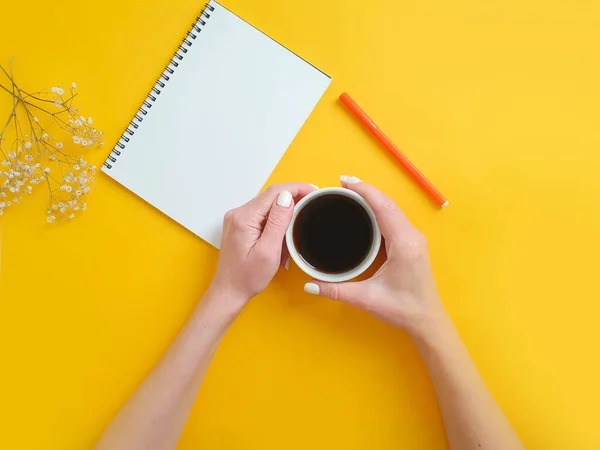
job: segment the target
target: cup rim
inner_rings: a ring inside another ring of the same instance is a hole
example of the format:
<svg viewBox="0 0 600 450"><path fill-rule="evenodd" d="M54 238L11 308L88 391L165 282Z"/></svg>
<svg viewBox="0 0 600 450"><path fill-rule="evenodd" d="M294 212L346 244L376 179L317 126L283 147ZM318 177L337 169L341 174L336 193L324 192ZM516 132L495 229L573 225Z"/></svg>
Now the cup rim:
<svg viewBox="0 0 600 450"><path fill-rule="evenodd" d="M286 244L291 258L300 269L308 275L315 279L327 282L341 282L350 280L362 274L372 265L379 251L381 243L381 235L374 211L372 209L365 199L357 193L349 189L341 187L329 187L316 190L308 194L304 197L295 205L292 219L286 233ZM300 255L296 249L293 240L293 227L299 213L307 203L316 198L334 193L339 194L353 199L363 207L369 216L373 229L373 242L368 254L362 262L356 267L349 271L337 274L324 273L308 265Z"/></svg>

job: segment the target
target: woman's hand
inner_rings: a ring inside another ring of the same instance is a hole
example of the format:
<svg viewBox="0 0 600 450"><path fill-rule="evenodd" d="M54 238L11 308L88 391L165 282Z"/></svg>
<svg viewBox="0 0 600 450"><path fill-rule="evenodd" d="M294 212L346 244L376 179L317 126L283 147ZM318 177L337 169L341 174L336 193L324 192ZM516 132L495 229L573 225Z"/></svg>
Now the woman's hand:
<svg viewBox="0 0 600 450"><path fill-rule="evenodd" d="M225 215L220 255L217 270L211 286L211 290L227 294L240 302L240 307L246 304L248 300L265 289L275 275L281 264L287 260L287 250L284 250L284 237L292 217L295 202L316 188L306 183L287 183L272 186L245 205L230 211Z"/></svg>
<svg viewBox="0 0 600 450"><path fill-rule="evenodd" d="M387 260L372 278L361 282L329 283L314 281L305 285L306 291L346 303L367 311L373 315L392 325L403 328L414 335L419 335L430 321L444 311L438 295L430 263L426 239L408 220L392 199L375 188L354 177L342 177L343 186L360 194L370 205L374 211L385 242Z"/></svg>

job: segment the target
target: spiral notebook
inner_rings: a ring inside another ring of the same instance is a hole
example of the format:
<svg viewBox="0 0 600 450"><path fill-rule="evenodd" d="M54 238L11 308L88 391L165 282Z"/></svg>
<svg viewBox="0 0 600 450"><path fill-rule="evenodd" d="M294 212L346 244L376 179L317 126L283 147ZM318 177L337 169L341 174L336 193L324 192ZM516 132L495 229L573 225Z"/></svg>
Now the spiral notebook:
<svg viewBox="0 0 600 450"><path fill-rule="evenodd" d="M102 170L131 191L215 247L220 245L222 221L225 212L243 204L258 193L330 83L330 77L240 18L215 1L209 1L105 162Z"/></svg>

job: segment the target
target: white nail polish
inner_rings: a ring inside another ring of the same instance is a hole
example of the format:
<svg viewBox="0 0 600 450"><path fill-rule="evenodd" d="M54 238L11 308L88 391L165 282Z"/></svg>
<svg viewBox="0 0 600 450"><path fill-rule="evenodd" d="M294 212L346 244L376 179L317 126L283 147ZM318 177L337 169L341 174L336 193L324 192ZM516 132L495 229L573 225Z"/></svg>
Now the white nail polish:
<svg viewBox="0 0 600 450"><path fill-rule="evenodd" d="M316 283L308 282L310 283L306 283L304 287L304 291L310 294L315 295L319 295L320 291L320 287Z"/></svg>
<svg viewBox="0 0 600 450"><path fill-rule="evenodd" d="M342 183L351 184L356 184L361 182L362 181L358 178L353 176L349 176L343 175L341 177L340 175L340 180Z"/></svg>
<svg viewBox="0 0 600 450"><path fill-rule="evenodd" d="M319 189L319 187L313 184L309 184L309 185L317 190Z"/></svg>
<svg viewBox="0 0 600 450"><path fill-rule="evenodd" d="M277 205L286 208L290 206L292 202L292 195L290 192L286 191L281 191L277 199Z"/></svg>
<svg viewBox="0 0 600 450"><path fill-rule="evenodd" d="M284 268L286 271L289 270L290 264L290 258L289 256L284 264Z"/></svg>

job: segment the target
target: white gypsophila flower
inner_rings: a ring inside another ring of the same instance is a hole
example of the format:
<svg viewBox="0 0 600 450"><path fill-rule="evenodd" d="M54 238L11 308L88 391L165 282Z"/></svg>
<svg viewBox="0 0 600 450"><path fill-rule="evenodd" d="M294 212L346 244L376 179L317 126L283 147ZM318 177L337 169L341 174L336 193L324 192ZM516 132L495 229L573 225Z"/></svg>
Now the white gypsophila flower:
<svg viewBox="0 0 600 450"><path fill-rule="evenodd" d="M31 154L27 154L24 159L29 162L32 162L33 160L33 156Z"/></svg>
<svg viewBox="0 0 600 450"><path fill-rule="evenodd" d="M52 87L51 90L54 93L61 96L64 94L64 90L62 88L58 87Z"/></svg>
<svg viewBox="0 0 600 450"><path fill-rule="evenodd" d="M28 186L26 187L25 188L25 192L29 194L31 194L33 189L32 186Z"/></svg>
<svg viewBox="0 0 600 450"><path fill-rule="evenodd" d="M91 118L90 116L87 120L87 123L91 125L93 122L92 116Z"/></svg>
<svg viewBox="0 0 600 450"><path fill-rule="evenodd" d="M1 165L4 166L9 166L11 165L10 161L6 160L2 161Z"/></svg>
<svg viewBox="0 0 600 450"><path fill-rule="evenodd" d="M77 87L76 83L74 82L73 81L71 85L72 89L76 89Z"/></svg>
<svg viewBox="0 0 600 450"><path fill-rule="evenodd" d="M73 167L73 168L75 171L79 171L80 170L80 166L77 164L76 163Z"/></svg>
<svg viewBox="0 0 600 450"><path fill-rule="evenodd" d="M73 135L73 140L75 144L79 144L81 142L81 138L77 137L79 136Z"/></svg>
<svg viewBox="0 0 600 450"><path fill-rule="evenodd" d="M65 207L65 203L63 202L59 202L58 205L59 208Z"/></svg>
<svg viewBox="0 0 600 450"><path fill-rule="evenodd" d="M54 104L57 108L63 108L63 104L60 101L56 100L55 99Z"/></svg>
<svg viewBox="0 0 600 450"><path fill-rule="evenodd" d="M45 167L43 171L45 174L49 174L51 171L52 170L48 167Z"/></svg>
<svg viewBox="0 0 600 450"><path fill-rule="evenodd" d="M9 159L13 159L16 158L16 153L14 151L10 151L7 155Z"/></svg>
<svg viewBox="0 0 600 450"><path fill-rule="evenodd" d="M72 219L76 216L75 215L74 213L70 213L68 216L68 219Z"/></svg>
<svg viewBox="0 0 600 450"><path fill-rule="evenodd" d="M63 143L61 142L57 142L55 146L58 149L62 149L63 147Z"/></svg>
<svg viewBox="0 0 600 450"><path fill-rule="evenodd" d="M66 208L65 207L61 207L63 208L60 208L59 212L62 214L64 214L66 212Z"/></svg>
<svg viewBox="0 0 600 450"><path fill-rule="evenodd" d="M78 197L82 195L82 191L80 190L76 190L75 193L77 197Z"/></svg>
<svg viewBox="0 0 600 450"><path fill-rule="evenodd" d="M57 159L56 155L53 154L49 156L49 159L53 161L57 160Z"/></svg>
<svg viewBox="0 0 600 450"><path fill-rule="evenodd" d="M33 121L37 123L38 121L38 119L35 115L32 119Z"/></svg>
<svg viewBox="0 0 600 450"><path fill-rule="evenodd" d="M77 127L81 127L82 126L82 122L81 120L77 120L74 122Z"/></svg>
<svg viewBox="0 0 600 450"><path fill-rule="evenodd" d="M27 141L29 142L25 142L24 147L27 149L31 149L32 145L31 142Z"/></svg>
<svg viewBox="0 0 600 450"><path fill-rule="evenodd" d="M49 223L53 223L56 219L57 218L53 215L49 215L47 218L47 222Z"/></svg>
<svg viewBox="0 0 600 450"><path fill-rule="evenodd" d="M42 134L42 139L44 139L44 140L48 138L49 137L48 133L44 132Z"/></svg>
<svg viewBox="0 0 600 450"><path fill-rule="evenodd" d="M51 207L52 211L54 211L58 210L58 206L56 205L52 205Z"/></svg>
<svg viewBox="0 0 600 450"><path fill-rule="evenodd" d="M82 143L82 147L83 145L84 147L88 145L88 141L86 140L84 140L80 143Z"/></svg>

